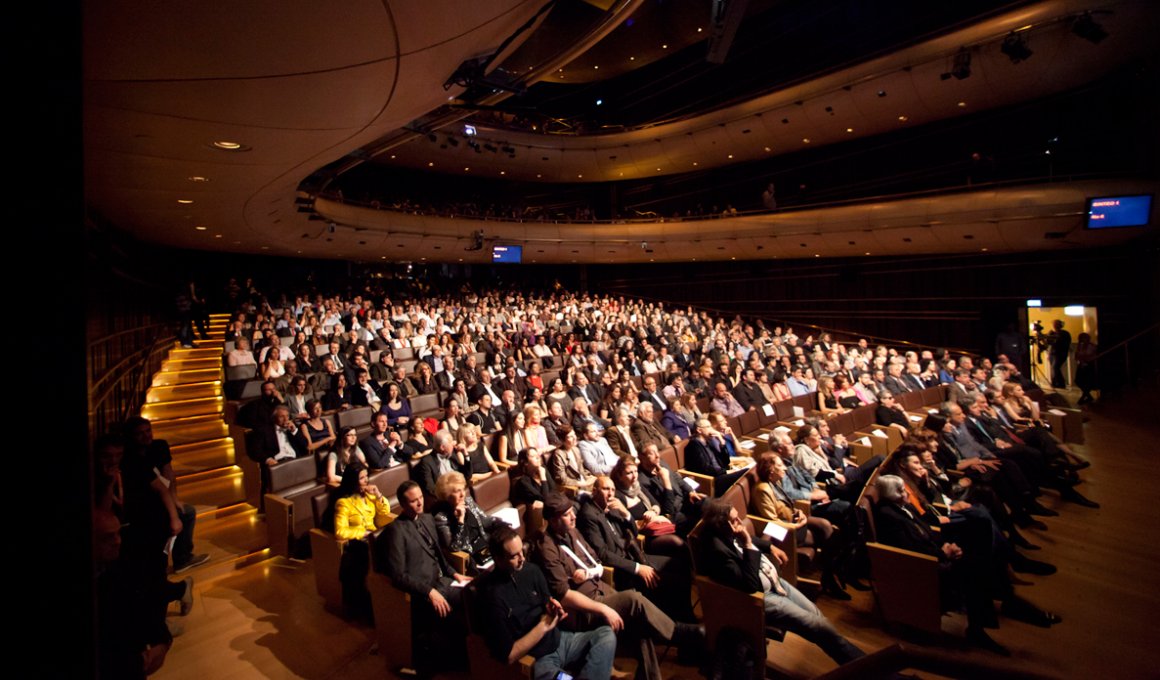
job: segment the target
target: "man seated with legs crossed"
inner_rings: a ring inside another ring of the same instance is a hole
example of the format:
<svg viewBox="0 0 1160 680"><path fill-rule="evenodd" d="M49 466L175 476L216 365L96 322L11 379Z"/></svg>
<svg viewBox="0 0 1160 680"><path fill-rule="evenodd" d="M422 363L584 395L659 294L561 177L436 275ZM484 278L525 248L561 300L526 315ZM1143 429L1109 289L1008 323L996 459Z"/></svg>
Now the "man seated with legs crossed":
<svg viewBox="0 0 1160 680"><path fill-rule="evenodd" d="M524 655L534 656L533 676L534 680L554 680L561 671L572 672L578 680L601 680L611 676L617 638L609 625L602 625L585 632L562 631L558 624L570 616L559 601L551 596L547 581L539 567L526 561L522 538L513 530L503 526L489 536L489 549L495 561L495 570L476 581L479 603L475 619L482 627L489 649L498 660L514 665Z"/></svg>
<svg viewBox="0 0 1160 680"><path fill-rule="evenodd" d="M616 631L623 630L628 641L635 645L639 663L636 676L640 680L661 680L660 664L655 651L654 640L673 643L680 647L687 645L698 647L704 642L704 627L692 624L677 623L636 590L618 591L602 581L604 568L596 556L598 552L589 545L576 529L576 510L571 500L558 493L552 493L545 502L543 512L549 526L538 538L533 556L538 565L543 569L549 585L549 592L576 616L568 622L577 630L585 630L607 622Z"/></svg>

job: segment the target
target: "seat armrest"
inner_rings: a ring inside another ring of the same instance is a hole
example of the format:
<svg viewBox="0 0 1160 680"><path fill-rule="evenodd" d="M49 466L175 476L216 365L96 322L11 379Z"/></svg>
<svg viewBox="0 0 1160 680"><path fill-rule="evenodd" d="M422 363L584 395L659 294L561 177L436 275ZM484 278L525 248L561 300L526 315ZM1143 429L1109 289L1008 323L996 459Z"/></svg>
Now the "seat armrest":
<svg viewBox="0 0 1160 680"><path fill-rule="evenodd" d="M698 473L688 471L680 468L677 473L683 477L688 477L697 481L699 486L697 492L704 494L711 498L716 497L715 490L715 478L709 475Z"/></svg>

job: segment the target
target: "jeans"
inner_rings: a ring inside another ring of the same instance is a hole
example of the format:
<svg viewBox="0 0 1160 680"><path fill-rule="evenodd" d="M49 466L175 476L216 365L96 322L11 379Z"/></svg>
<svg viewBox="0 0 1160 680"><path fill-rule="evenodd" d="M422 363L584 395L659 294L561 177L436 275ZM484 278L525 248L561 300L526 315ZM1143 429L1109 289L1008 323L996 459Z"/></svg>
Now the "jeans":
<svg viewBox="0 0 1160 680"><path fill-rule="evenodd" d="M177 535L171 552L173 564L175 569L180 567L191 560L193 556L193 536L196 519L196 508L189 504L182 504L178 509L178 513L183 525L182 531Z"/></svg>
<svg viewBox="0 0 1160 680"><path fill-rule="evenodd" d="M792 632L817 645L839 665L864 656L864 652L845 639L824 616L813 603L792 585L783 579L779 583L788 595L782 596L774 592L764 594L764 606L767 624Z"/></svg>
<svg viewBox="0 0 1160 680"><path fill-rule="evenodd" d="M559 672L582 662L582 666L575 676L579 680L602 680L610 677L616 650L616 637L611 628L606 625L585 632L573 632L561 631L560 642L556 650L537 659L533 668L533 680L554 680Z"/></svg>

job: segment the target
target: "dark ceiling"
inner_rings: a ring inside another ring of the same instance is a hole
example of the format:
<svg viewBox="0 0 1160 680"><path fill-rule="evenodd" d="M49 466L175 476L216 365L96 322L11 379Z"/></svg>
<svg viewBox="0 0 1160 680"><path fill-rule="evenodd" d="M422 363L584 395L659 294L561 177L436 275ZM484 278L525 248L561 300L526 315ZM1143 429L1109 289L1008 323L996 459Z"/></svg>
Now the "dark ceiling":
<svg viewBox="0 0 1160 680"><path fill-rule="evenodd" d="M708 0L647 0L636 12L597 45L523 94L504 101L496 110L510 126L579 134L645 126L695 114L751 98L952 30L959 25L1028 3L979 0L956 2L849 0L818 2L814 0L754 0L748 2L745 15L723 65L706 61L712 3ZM559 1L541 27L500 68L514 77L546 60L601 16L596 8L579 0ZM468 91L461 99L469 101L487 92L486 87ZM478 118L495 123L496 115L489 111Z"/></svg>

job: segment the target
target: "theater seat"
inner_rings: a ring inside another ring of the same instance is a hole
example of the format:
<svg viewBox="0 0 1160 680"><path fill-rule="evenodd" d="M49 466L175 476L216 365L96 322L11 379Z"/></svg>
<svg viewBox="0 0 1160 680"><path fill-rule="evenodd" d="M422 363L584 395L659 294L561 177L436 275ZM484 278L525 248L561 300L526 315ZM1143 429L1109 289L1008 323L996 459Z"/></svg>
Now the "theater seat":
<svg viewBox="0 0 1160 680"><path fill-rule="evenodd" d="M495 678L497 680L525 680L533 677L534 657L527 655L521 657L516 664L503 663L493 657L487 645L482 632L486 627L481 614L477 609L478 593L474 585L466 589L464 598L469 629L467 637L467 649L472 677L482 680Z"/></svg>
<svg viewBox="0 0 1160 680"><path fill-rule="evenodd" d="M764 678L767 653L767 640L783 641L785 632L765 625L764 598L761 592L746 593L718 583L700 574L701 569L697 563L700 556L700 534L703 524L699 523L687 538L694 557L694 582L701 608L702 622L706 628L707 652L715 653L722 632L728 630L740 635L757 654L752 677L756 680Z"/></svg>
<svg viewBox="0 0 1160 680"><path fill-rule="evenodd" d="M293 556L299 547L299 541L305 537L314 524L313 496L327 488L317 480L314 457L310 456L280 463L268 469L269 486L265 499L266 520L271 553L286 557Z"/></svg>
<svg viewBox="0 0 1160 680"><path fill-rule="evenodd" d="M873 512L878 499L876 488L868 484L858 505L867 540L867 550L870 562L872 583L879 611L886 624L900 624L933 634L941 634L941 618L942 612L939 585L939 561L934 557L877 543Z"/></svg>

